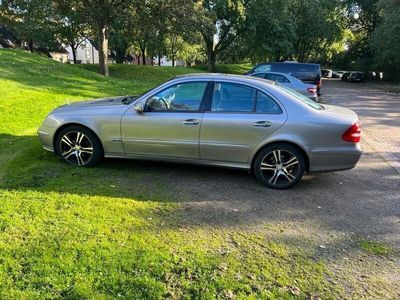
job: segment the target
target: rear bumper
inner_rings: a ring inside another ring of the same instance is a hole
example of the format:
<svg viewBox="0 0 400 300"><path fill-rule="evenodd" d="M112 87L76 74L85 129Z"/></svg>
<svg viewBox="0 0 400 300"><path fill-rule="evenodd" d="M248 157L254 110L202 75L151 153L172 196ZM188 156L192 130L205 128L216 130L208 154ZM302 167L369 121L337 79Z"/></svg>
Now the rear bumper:
<svg viewBox="0 0 400 300"><path fill-rule="evenodd" d="M328 172L346 170L354 168L357 164L363 152L361 146L358 144L347 144L339 147L323 149L324 148L313 149L310 154L310 173L317 172Z"/></svg>

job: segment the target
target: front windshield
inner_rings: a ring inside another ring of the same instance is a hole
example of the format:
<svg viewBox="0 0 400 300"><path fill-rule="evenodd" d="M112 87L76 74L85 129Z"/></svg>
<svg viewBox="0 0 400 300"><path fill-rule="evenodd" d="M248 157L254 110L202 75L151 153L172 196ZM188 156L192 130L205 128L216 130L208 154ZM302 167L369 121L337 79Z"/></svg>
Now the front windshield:
<svg viewBox="0 0 400 300"><path fill-rule="evenodd" d="M300 100L304 103L313 108L318 110L322 110L324 109L323 106L322 106L309 98L298 92L281 84L279 84L275 85L282 90L284 92Z"/></svg>

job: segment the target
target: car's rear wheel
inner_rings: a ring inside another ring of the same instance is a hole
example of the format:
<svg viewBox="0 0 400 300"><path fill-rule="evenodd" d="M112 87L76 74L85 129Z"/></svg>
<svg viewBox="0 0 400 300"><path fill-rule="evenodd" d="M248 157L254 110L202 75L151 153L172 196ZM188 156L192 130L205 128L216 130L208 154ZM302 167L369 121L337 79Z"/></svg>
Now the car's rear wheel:
<svg viewBox="0 0 400 300"><path fill-rule="evenodd" d="M56 146L57 153L63 161L69 164L82 167L87 166L92 166L100 160L103 154L101 143L95 134L86 128L79 126L72 126L64 129L57 135Z"/></svg>
<svg viewBox="0 0 400 300"><path fill-rule="evenodd" d="M292 187L297 184L304 174L305 166L305 159L301 151L297 147L287 144L275 144L266 147L260 151L255 160L254 165L254 172L257 179L268 187L276 189L287 189Z"/></svg>

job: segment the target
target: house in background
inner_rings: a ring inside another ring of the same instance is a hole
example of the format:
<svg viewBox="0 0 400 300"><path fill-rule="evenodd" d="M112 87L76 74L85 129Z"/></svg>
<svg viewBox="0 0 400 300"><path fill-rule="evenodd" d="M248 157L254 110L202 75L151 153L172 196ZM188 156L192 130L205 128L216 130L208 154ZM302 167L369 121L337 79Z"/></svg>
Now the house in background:
<svg viewBox="0 0 400 300"><path fill-rule="evenodd" d="M98 51L91 41L89 39L85 39L78 47L76 50L76 57L77 63L84 64L98 64L99 62L99 55ZM66 44L65 48L68 53L68 60L70 63L74 63L73 56L73 54L71 46L67 45Z"/></svg>
<svg viewBox="0 0 400 300"><path fill-rule="evenodd" d="M172 66L172 60L169 59L165 56L163 56L160 61L161 62L161 66ZM179 60L175 60L175 66L179 66L178 67L182 66L184 67L186 65L184 61ZM157 63L158 62L158 58L156 58Z"/></svg>
<svg viewBox="0 0 400 300"><path fill-rule="evenodd" d="M64 63L68 63L68 53L64 47L60 46L61 47L46 49L37 49L41 52L46 54L51 58L59 62Z"/></svg>

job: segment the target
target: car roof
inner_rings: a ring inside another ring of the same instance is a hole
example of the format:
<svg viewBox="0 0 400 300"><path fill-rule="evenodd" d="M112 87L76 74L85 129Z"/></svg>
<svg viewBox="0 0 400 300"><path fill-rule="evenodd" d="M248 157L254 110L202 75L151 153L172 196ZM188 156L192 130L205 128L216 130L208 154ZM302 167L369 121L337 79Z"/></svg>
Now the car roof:
<svg viewBox="0 0 400 300"><path fill-rule="evenodd" d="M239 81L249 83L254 83L254 79L255 80L261 83L265 83L273 85L277 84L273 81L272 81L265 79L242 75L229 74L219 73L191 73L189 74L185 74L174 77L174 79L191 78L201 79L208 80L226 80L226 79L234 81Z"/></svg>
<svg viewBox="0 0 400 300"><path fill-rule="evenodd" d="M294 78L294 79L298 80L300 79L298 79L289 73L285 73L272 71L259 71L261 72L256 72L251 74L250 76L253 76L257 74L273 74L282 75L282 76Z"/></svg>
<svg viewBox="0 0 400 300"><path fill-rule="evenodd" d="M286 62L266 62L260 63L256 66L267 64L283 64L288 65L286 64L302 65L311 65L320 66L320 64L314 63L304 63L293 61L288 61Z"/></svg>

